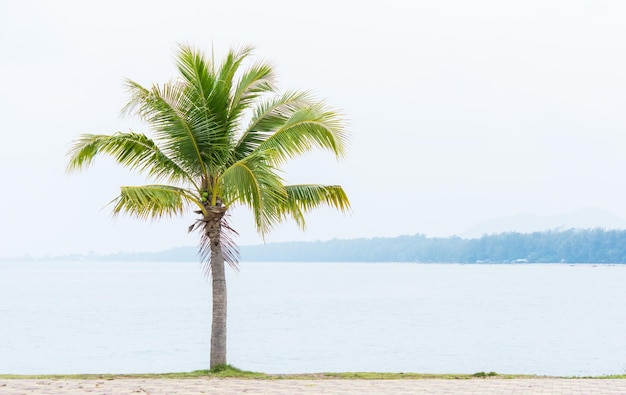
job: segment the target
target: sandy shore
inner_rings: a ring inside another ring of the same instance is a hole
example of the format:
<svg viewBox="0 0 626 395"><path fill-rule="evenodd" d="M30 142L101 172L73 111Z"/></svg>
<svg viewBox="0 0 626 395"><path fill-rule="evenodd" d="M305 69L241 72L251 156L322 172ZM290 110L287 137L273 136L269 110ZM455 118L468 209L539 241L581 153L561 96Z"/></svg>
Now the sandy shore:
<svg viewBox="0 0 626 395"><path fill-rule="evenodd" d="M0 379L0 394L20 395L25 394L55 395L59 394L122 395L166 395L218 394L222 395L245 394L289 395L294 394L424 394L464 394L551 395L609 395L626 394L626 379L496 379L445 380L439 379L405 380L267 380L198 378L200 379L116 379L112 380L22 379Z"/></svg>

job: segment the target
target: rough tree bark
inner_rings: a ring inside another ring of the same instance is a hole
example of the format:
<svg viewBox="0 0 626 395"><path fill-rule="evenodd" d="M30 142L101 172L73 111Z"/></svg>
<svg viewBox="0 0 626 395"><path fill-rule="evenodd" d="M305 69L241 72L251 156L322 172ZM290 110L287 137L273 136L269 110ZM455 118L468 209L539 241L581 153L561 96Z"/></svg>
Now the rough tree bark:
<svg viewBox="0 0 626 395"><path fill-rule="evenodd" d="M224 259L221 242L221 222L227 208L216 206L207 207L208 214L204 217L206 235L209 239L211 255L210 256L210 266L212 282L212 315L211 338L210 365L211 369L218 365L226 364L227 319L227 294Z"/></svg>

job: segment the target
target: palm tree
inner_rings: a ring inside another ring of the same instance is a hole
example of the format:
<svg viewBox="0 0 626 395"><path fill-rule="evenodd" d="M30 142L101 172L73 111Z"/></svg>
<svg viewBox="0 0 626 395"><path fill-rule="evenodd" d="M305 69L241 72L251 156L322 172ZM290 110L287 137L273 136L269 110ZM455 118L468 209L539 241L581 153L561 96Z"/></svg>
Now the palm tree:
<svg viewBox="0 0 626 395"><path fill-rule="evenodd" d="M347 138L342 117L322 102L314 100L309 93L297 91L278 92L274 82L275 77L272 67L264 62L251 63L244 71L241 64L250 57L252 48L248 46L238 50L231 50L220 64L190 46L180 46L176 59L179 77L166 83L146 88L128 79L126 83L131 97L122 112L136 115L150 126L153 138L135 132L119 132L109 135L83 134L74 141L69 151L68 171L80 170L89 166L98 154L107 154L124 167L142 172L156 183L142 186L122 186L120 195L111 202L114 215L125 213L141 219L158 218L183 214L187 209L195 207L199 218L188 230L200 230L200 254L207 274L212 279L212 318L210 368L226 363L226 320L227 298L225 272L225 262L237 269L238 251L232 237L234 233L227 223L227 211L238 205L247 206L252 212L257 231L263 236L284 219L292 218L303 230L305 226L304 214L324 204L344 212L349 210L349 202L343 188L333 185L286 185L280 174L280 165L313 149L330 150L338 159L344 155Z"/></svg>

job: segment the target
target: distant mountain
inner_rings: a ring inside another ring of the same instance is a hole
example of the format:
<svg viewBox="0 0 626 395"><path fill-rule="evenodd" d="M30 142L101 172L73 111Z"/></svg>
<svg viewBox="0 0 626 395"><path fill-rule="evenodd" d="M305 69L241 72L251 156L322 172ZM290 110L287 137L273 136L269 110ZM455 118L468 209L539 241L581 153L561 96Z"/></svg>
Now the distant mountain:
<svg viewBox="0 0 626 395"><path fill-rule="evenodd" d="M543 216L527 213L523 213L512 216L493 219L474 226L468 229L458 236L465 238L479 238L484 235L488 235L509 232L529 233L550 230L583 229L591 229L595 228L610 229L626 229L626 219L620 217L608 211L596 208L586 208L563 214L547 216Z"/></svg>

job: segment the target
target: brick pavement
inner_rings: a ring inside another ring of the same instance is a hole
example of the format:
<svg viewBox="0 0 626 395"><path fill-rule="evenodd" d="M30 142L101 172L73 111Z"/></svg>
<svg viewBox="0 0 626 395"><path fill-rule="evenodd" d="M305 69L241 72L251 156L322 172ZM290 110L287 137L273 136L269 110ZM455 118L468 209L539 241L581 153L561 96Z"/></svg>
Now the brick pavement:
<svg viewBox="0 0 626 395"><path fill-rule="evenodd" d="M130 379L98 380L0 379L0 395L15 395L29 394L46 395L58 395L62 394L75 395L175 395L216 394L225 395L244 394L249 395L260 394L275 395L352 394L392 394L396 395L415 394L461 394L465 395L486 394L523 395L626 395L626 379L558 379L554 378L512 379L485 379L453 380L431 379L412 380L408 379L398 380L268 380L197 378L199 379Z"/></svg>

